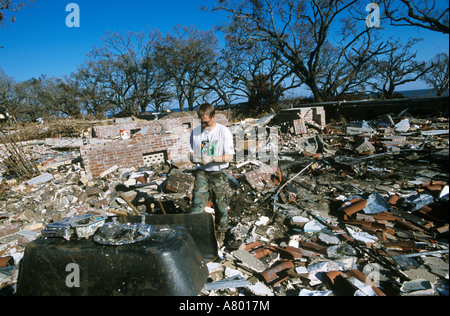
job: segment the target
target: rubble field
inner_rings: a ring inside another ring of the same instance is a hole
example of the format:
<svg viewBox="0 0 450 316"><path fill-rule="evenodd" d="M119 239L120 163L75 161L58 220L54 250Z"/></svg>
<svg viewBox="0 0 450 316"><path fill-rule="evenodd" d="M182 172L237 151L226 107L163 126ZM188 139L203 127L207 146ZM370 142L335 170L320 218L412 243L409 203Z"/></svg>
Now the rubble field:
<svg viewBox="0 0 450 316"><path fill-rule="evenodd" d="M280 124L270 115L267 120L246 120L229 125L233 133L258 127L278 129L277 138L270 137L252 147L248 138L241 149L252 159L232 163L228 171L230 186L230 229L218 239L219 257L207 263L209 277L199 296L409 296L417 295L448 296L449 272L448 236L449 224L448 185L449 173L449 122L447 117L413 117L405 111L397 115L383 115L371 121L334 121L323 126L294 117L291 122ZM15 295L19 264L27 244L39 237L47 225L75 215L94 214L113 216L143 214L158 216L189 213L192 198L193 182L192 165L187 161L169 161L149 167L138 166L123 168L114 166L95 178L89 178L84 169L77 138L70 141L29 141L20 145L21 150L29 155L39 171L39 175L25 179L18 177L2 163L9 158L1 149L0 223L0 294ZM277 160L275 165L250 154L252 150L271 151L277 145ZM214 205L209 202L204 211L214 215Z"/></svg>

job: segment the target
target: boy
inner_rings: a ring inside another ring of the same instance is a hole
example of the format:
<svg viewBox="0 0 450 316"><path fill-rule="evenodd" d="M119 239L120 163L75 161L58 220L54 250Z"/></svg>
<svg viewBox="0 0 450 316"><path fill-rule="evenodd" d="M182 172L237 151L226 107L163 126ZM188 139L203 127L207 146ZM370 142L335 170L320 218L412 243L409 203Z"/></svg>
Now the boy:
<svg viewBox="0 0 450 316"><path fill-rule="evenodd" d="M197 164L194 186L192 213L202 213L206 203L211 197L214 204L216 213L216 231L222 233L226 231L228 227L228 196L230 190L228 180L228 175L226 171L235 154L232 135L229 129L225 126L215 122L215 108L211 105L207 103L198 106L197 114L202 123L192 131L190 139L190 158L192 162ZM211 189L212 197L209 194Z"/></svg>

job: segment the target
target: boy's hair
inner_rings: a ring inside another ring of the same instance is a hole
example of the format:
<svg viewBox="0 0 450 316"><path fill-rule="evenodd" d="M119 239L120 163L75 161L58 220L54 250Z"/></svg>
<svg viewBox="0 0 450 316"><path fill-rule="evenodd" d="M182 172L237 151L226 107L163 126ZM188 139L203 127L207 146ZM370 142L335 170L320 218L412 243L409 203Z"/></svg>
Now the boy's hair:
<svg viewBox="0 0 450 316"><path fill-rule="evenodd" d="M197 112L198 117L200 118L204 115L208 115L210 119L211 118L215 115L215 107L208 103L203 103L205 104L202 104L198 107Z"/></svg>

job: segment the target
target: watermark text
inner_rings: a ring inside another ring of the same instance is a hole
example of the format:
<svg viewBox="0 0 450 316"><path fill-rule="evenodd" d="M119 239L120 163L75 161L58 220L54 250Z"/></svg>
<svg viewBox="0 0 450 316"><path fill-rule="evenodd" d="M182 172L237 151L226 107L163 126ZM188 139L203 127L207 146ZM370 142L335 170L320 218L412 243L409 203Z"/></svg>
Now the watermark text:
<svg viewBox="0 0 450 316"><path fill-rule="evenodd" d="M70 12L67 16L65 22L67 27L70 28L74 28L72 27L79 28L80 26L80 8L78 4L74 3L68 3L66 7L66 12Z"/></svg>
<svg viewBox="0 0 450 316"><path fill-rule="evenodd" d="M376 27L380 27L380 9L378 4L374 3L369 3L366 7L366 11L370 12L366 19L366 26L369 28Z"/></svg>

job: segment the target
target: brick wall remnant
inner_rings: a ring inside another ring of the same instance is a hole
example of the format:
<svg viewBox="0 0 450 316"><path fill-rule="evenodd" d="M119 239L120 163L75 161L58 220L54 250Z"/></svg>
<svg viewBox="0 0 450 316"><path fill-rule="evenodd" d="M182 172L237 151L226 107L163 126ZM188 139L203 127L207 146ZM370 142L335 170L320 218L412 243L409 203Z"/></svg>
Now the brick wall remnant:
<svg viewBox="0 0 450 316"><path fill-rule="evenodd" d="M200 120L195 116L185 116L183 117L144 122L140 121L97 127L95 133L98 137L111 138L119 136L119 131L125 129L127 130L146 129L145 135L140 134L139 136L124 140L118 139L102 144L93 144L82 146L80 149L82 159L87 175L93 178L98 177L101 173L115 165L121 168L145 166L144 159L144 155L151 153L166 152L167 160L180 160L188 157L190 134L193 128L200 124ZM224 125L228 125L228 121L222 113L216 116L216 121Z"/></svg>

